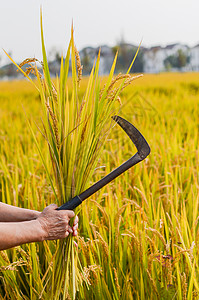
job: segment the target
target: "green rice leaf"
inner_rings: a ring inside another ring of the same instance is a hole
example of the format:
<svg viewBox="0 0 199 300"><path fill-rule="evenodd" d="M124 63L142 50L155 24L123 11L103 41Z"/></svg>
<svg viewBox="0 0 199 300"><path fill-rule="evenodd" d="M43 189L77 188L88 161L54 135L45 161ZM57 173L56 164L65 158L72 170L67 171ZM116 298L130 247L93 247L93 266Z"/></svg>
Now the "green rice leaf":
<svg viewBox="0 0 199 300"><path fill-rule="evenodd" d="M52 85L50 75L47 59L46 51L45 48L44 39L43 30L42 13L42 8L40 11L40 15L41 31L41 39L42 47L43 61L44 75L46 79L48 86L50 90L51 93L52 90Z"/></svg>

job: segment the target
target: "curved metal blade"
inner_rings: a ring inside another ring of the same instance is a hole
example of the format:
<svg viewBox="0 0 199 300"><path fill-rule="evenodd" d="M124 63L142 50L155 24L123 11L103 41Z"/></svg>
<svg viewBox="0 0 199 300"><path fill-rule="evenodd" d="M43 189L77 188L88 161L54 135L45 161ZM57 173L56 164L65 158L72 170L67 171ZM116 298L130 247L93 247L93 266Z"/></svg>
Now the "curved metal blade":
<svg viewBox="0 0 199 300"><path fill-rule="evenodd" d="M149 154L150 152L150 148L147 142L143 136L131 123L119 116L116 115L111 118L120 125L120 126L130 138L136 147L138 151L138 153L142 160L146 158Z"/></svg>
<svg viewBox="0 0 199 300"><path fill-rule="evenodd" d="M68 202L59 207L58 210L73 209L79 205L86 199L92 195L97 191L117 177L133 166L141 161L148 156L150 152L150 148L144 137L142 135L131 123L122 118L118 116L112 116L113 120L116 121L127 134L135 145L138 151L137 153L124 163L94 184L86 190L79 195L76 196Z"/></svg>

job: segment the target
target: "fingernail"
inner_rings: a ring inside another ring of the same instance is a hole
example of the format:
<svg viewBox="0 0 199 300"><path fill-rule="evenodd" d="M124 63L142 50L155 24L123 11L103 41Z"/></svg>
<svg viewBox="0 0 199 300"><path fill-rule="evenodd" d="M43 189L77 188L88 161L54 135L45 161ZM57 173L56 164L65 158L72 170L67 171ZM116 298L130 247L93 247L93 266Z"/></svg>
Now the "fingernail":
<svg viewBox="0 0 199 300"><path fill-rule="evenodd" d="M72 227L71 229L69 226L68 231L71 233L73 233Z"/></svg>
<svg viewBox="0 0 199 300"><path fill-rule="evenodd" d="M78 233L76 229L73 233L73 236L77 236Z"/></svg>

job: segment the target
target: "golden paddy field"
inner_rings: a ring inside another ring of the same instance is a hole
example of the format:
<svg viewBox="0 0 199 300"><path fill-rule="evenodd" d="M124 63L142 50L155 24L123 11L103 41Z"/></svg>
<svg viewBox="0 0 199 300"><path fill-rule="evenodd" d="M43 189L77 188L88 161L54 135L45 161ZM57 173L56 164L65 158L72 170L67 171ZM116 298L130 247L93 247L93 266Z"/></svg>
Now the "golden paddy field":
<svg viewBox="0 0 199 300"><path fill-rule="evenodd" d="M77 294L77 299L199 299L199 116L199 73L169 74L145 75L136 81L121 94L121 104L117 103L118 114L130 121L141 131L151 146L151 153L147 159L122 175L84 203L79 214L79 237L77 238L79 257L82 264L82 283ZM9 82L0 82L0 201L27 208L42 210L46 205L55 202L33 139L27 124L26 115L30 118L39 143L42 147L46 161L50 166L48 150L45 141L34 123L41 124L40 95L28 81L11 81ZM31 244L0 252L0 299L46 299L45 291L48 270L52 267L52 260L55 249L54 241L42 243ZM126 160L135 153L136 149L118 126L114 126L105 145L99 164L103 168L97 168L90 184L96 181ZM83 97L88 78L83 78L80 91ZM88 287L84 284L86 276Z"/></svg>

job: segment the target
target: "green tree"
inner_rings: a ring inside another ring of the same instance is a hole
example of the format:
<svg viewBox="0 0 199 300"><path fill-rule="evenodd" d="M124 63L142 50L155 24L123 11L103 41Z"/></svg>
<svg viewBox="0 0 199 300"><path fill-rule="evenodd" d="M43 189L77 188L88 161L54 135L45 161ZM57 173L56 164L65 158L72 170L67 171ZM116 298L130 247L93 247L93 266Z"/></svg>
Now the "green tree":
<svg viewBox="0 0 199 300"><path fill-rule="evenodd" d="M122 43L124 44L117 45L112 48L113 54L115 55L118 50L118 58L116 66L116 73L122 72L126 71L129 67L132 60L132 57L136 54L137 48L138 47L132 46L127 45L129 44ZM135 73L142 72L143 70L143 49L140 49L135 61L130 71L131 73Z"/></svg>
<svg viewBox="0 0 199 300"><path fill-rule="evenodd" d="M178 67L181 68L185 66L186 66L187 62L188 62L187 55L180 49L178 50L177 59L178 63Z"/></svg>
<svg viewBox="0 0 199 300"><path fill-rule="evenodd" d="M189 63L190 57L181 49L180 49L173 55L171 55L167 57L164 61L165 68L168 70L174 68L180 69L184 67Z"/></svg>
<svg viewBox="0 0 199 300"><path fill-rule="evenodd" d="M83 67L83 71L84 75L88 75L90 72L92 68L92 62L91 58L87 52L86 49L83 49L83 56L81 60Z"/></svg>

